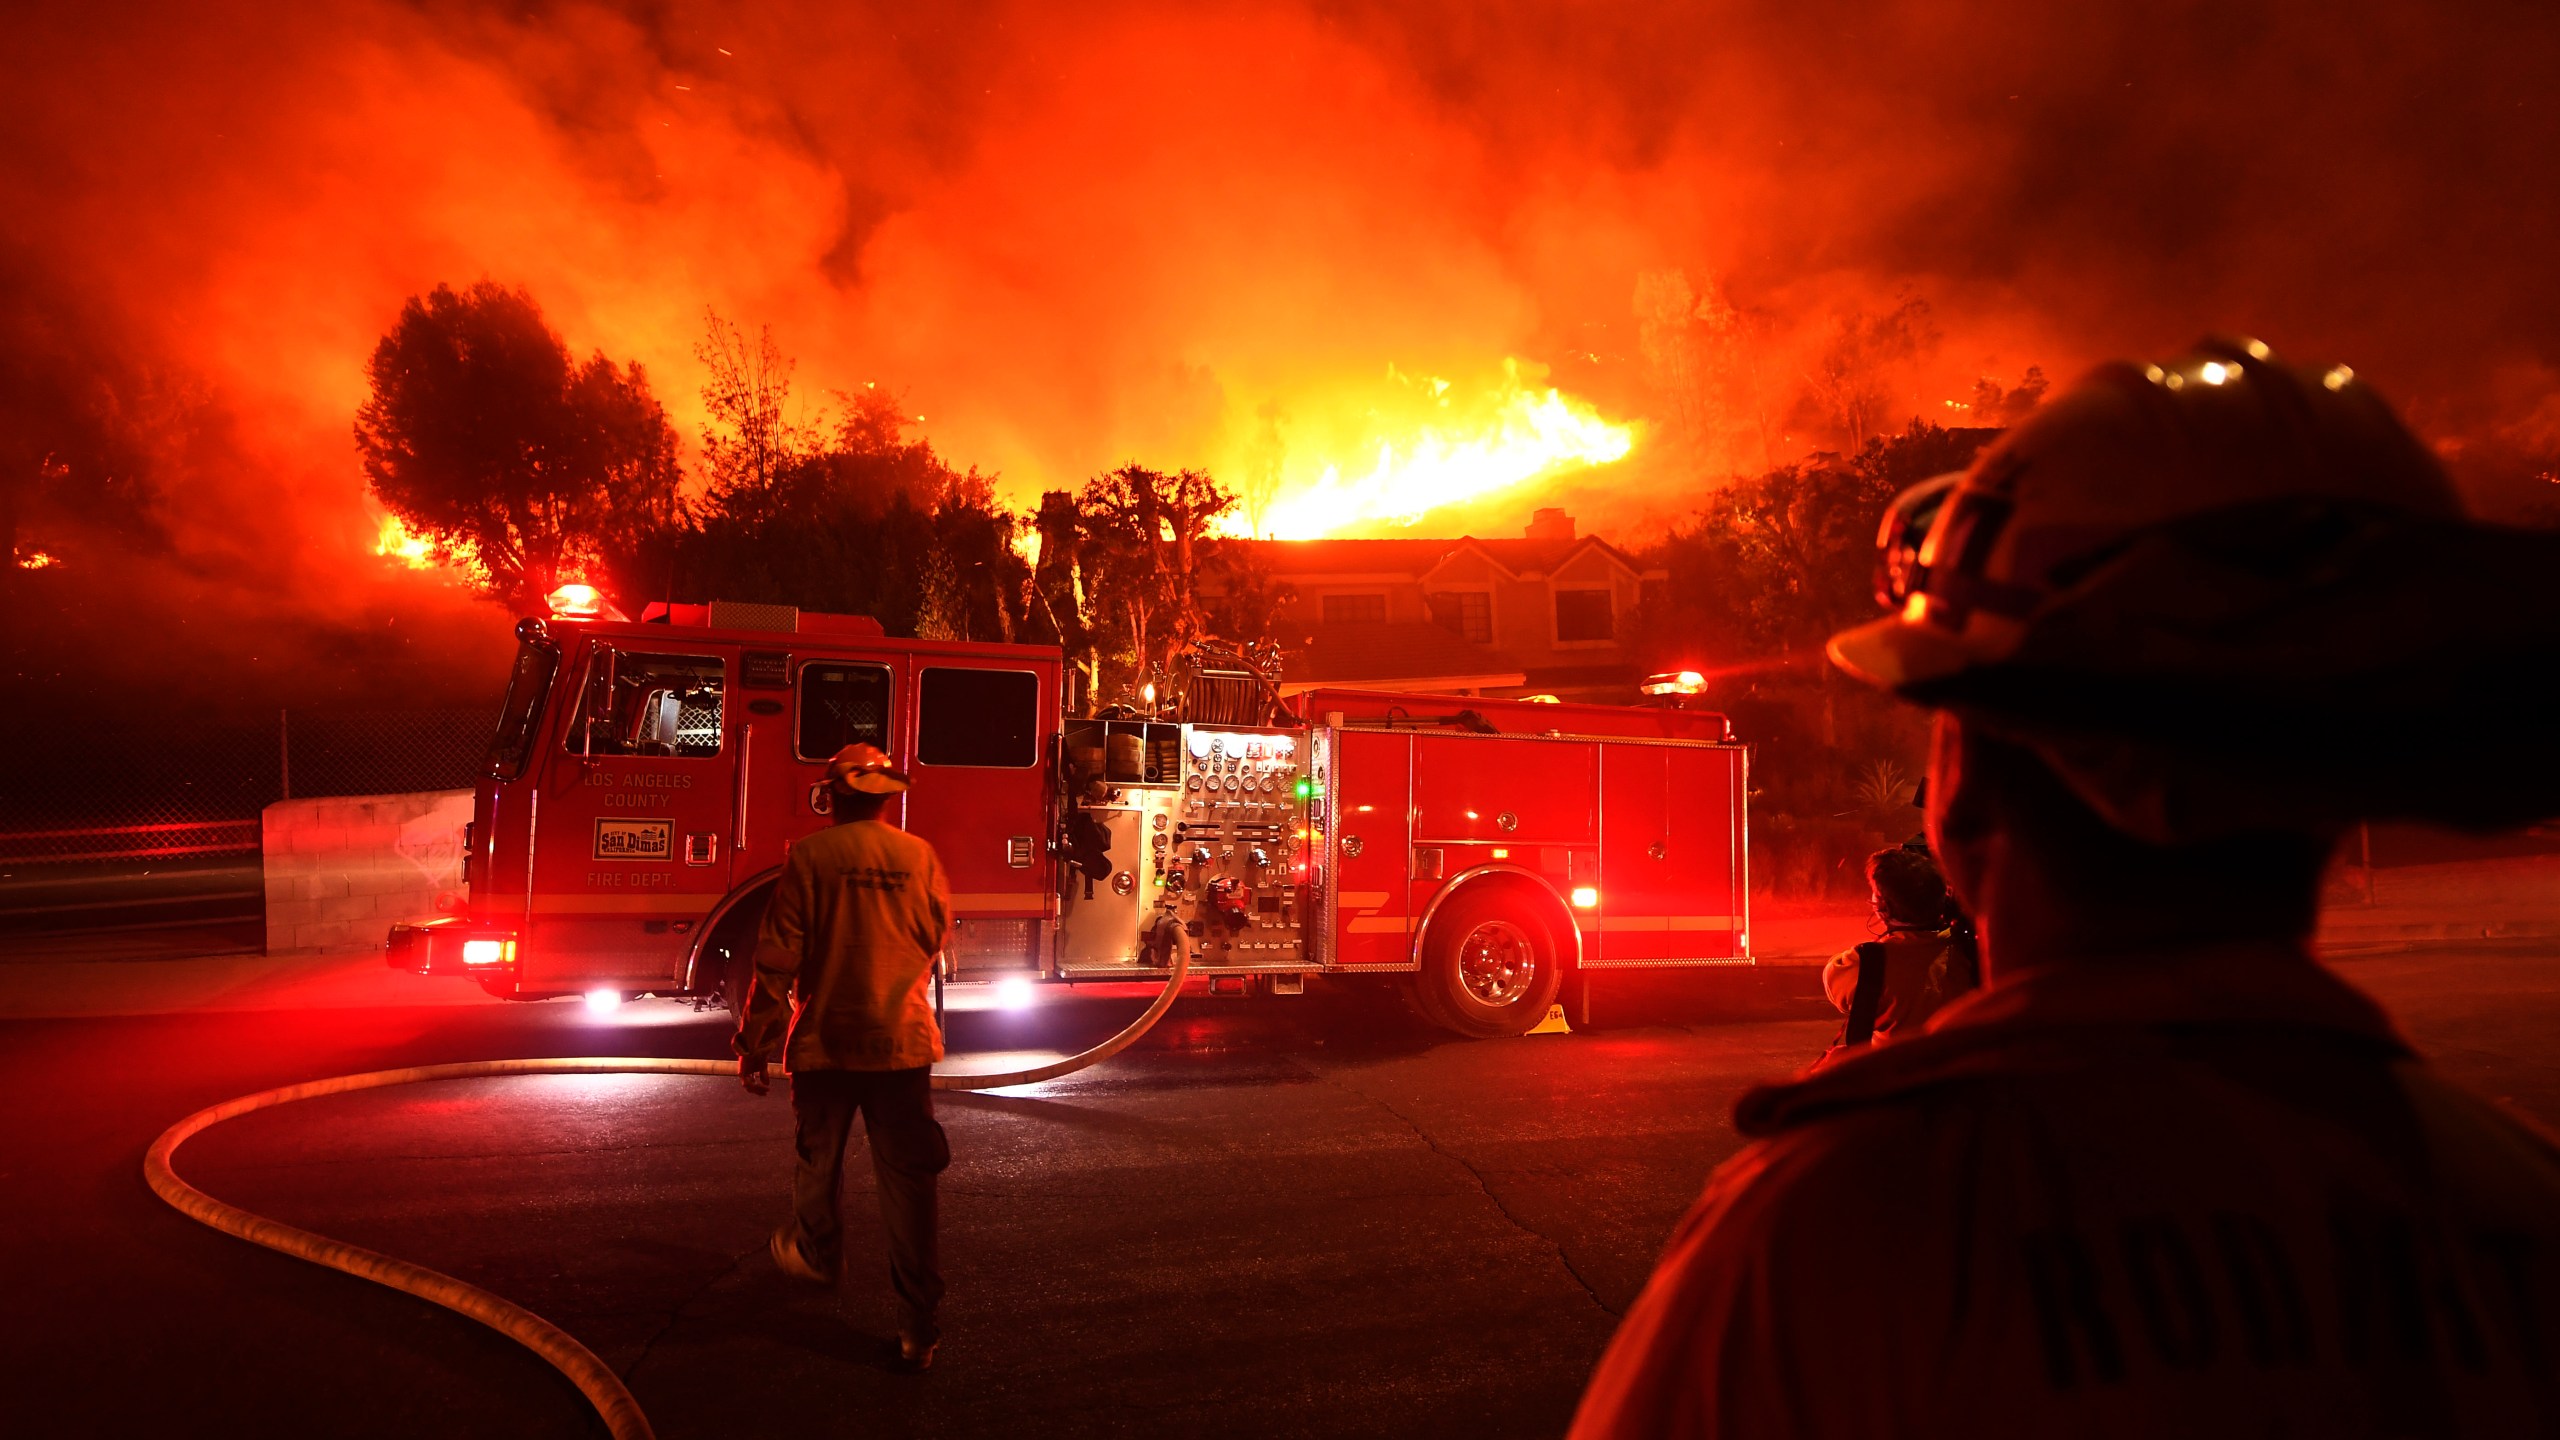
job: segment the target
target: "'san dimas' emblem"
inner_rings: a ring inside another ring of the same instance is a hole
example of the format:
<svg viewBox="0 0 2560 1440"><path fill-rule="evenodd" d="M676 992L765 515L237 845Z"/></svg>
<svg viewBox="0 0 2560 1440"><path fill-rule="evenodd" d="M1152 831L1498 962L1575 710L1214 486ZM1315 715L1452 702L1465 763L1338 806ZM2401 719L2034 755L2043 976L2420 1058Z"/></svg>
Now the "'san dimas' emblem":
<svg viewBox="0 0 2560 1440"><path fill-rule="evenodd" d="M673 824L671 819L598 818L595 823L593 858L602 861L667 862L673 857Z"/></svg>

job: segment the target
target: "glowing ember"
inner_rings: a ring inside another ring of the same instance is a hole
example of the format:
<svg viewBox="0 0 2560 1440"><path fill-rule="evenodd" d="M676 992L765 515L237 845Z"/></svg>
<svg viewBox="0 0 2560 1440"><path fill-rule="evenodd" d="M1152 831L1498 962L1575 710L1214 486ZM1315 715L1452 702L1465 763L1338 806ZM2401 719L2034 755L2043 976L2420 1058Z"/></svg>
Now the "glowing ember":
<svg viewBox="0 0 2560 1440"><path fill-rule="evenodd" d="M377 555L393 559L410 569L429 570L436 567L437 561L431 540L413 532L396 516L386 514L381 522L374 551Z"/></svg>
<svg viewBox="0 0 2560 1440"><path fill-rule="evenodd" d="M21 569L34 570L49 568L59 563L56 557L46 551L20 551L15 557L16 566Z"/></svg>
<svg viewBox="0 0 2560 1440"><path fill-rule="evenodd" d="M1303 539L1341 532L1410 525L1435 508L1480 498L1571 470L1618 461L1632 451L1635 428L1606 420L1590 403L1522 381L1520 361L1505 360L1501 382L1471 396L1439 377L1413 381L1389 372L1397 390L1366 409L1346 461L1324 456L1291 456L1283 462L1274 498L1260 518L1259 532L1276 538Z"/></svg>

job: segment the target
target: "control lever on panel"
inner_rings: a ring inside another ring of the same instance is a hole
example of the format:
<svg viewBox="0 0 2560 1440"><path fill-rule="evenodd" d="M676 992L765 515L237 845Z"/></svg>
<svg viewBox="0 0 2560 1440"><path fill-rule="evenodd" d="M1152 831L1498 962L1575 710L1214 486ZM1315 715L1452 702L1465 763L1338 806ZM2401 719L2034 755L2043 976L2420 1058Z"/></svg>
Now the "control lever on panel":
<svg viewBox="0 0 2560 1440"><path fill-rule="evenodd" d="M1209 884L1205 894L1211 913L1229 929L1243 928L1249 921L1249 897L1241 882L1233 877L1220 877Z"/></svg>

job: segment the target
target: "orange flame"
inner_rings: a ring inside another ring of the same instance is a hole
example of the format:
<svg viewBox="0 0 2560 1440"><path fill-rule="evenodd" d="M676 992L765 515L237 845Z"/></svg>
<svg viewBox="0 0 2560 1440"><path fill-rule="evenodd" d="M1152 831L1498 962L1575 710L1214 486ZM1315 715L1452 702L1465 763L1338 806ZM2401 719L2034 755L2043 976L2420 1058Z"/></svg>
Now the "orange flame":
<svg viewBox="0 0 2560 1440"><path fill-rule="evenodd" d="M396 515L385 515L381 520L374 548L375 555L389 558L410 569L423 571L437 568L438 561L432 539L414 532Z"/></svg>
<svg viewBox="0 0 2560 1440"><path fill-rule="evenodd" d="M27 570L35 570L53 567L59 563L57 558L48 552L37 550L18 553L15 558L16 567Z"/></svg>
<svg viewBox="0 0 2560 1440"><path fill-rule="evenodd" d="M1276 538L1305 539L1346 531L1375 531L1411 525L1434 509L1488 496L1572 470L1616 462L1632 452L1636 427L1607 420L1591 403L1524 380L1522 361L1505 359L1499 381L1469 391L1439 377L1409 378L1390 368L1387 388L1344 399L1366 401L1355 424L1336 427L1330 453L1288 456L1276 463L1271 497L1258 516L1239 515L1233 525Z"/></svg>

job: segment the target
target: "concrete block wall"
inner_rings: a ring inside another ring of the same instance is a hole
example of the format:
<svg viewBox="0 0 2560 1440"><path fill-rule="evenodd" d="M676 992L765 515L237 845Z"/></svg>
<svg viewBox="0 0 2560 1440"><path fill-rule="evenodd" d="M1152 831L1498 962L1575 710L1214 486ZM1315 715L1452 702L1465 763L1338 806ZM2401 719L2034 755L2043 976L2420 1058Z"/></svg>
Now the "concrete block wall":
<svg viewBox="0 0 2560 1440"><path fill-rule="evenodd" d="M432 919L440 914L439 901L458 905L462 895L463 830L472 817L472 791L459 790L282 801L266 807L261 820L266 904L266 948L269 955L380 947L394 921Z"/></svg>

